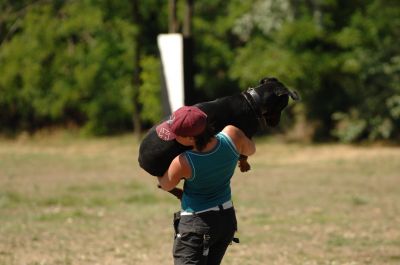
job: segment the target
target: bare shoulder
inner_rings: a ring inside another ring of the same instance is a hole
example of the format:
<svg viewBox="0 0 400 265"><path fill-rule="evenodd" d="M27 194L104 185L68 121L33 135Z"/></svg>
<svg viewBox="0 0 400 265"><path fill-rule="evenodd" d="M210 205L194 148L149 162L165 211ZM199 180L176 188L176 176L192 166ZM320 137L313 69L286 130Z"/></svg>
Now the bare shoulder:
<svg viewBox="0 0 400 265"><path fill-rule="evenodd" d="M244 133L238 128L232 125L228 125L221 131L224 133L229 136L237 148L240 149L241 142L244 135Z"/></svg>
<svg viewBox="0 0 400 265"><path fill-rule="evenodd" d="M252 155L255 151L255 146L253 142L245 135L243 131L236 127L232 125L228 125L221 131L223 132L229 136L232 140L236 147L239 152L244 155Z"/></svg>
<svg viewBox="0 0 400 265"><path fill-rule="evenodd" d="M223 132L229 136L232 140L240 138L244 136L244 133L238 128L232 125L228 125L221 131Z"/></svg>

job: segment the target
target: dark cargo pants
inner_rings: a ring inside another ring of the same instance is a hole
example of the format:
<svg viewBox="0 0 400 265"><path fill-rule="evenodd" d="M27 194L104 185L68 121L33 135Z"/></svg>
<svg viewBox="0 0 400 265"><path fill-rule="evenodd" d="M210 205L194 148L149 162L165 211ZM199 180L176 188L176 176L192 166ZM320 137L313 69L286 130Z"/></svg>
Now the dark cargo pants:
<svg viewBox="0 0 400 265"><path fill-rule="evenodd" d="M237 230L237 223L234 209L233 207L225 210L213 211L191 215L185 215L181 216L179 221L177 217L174 221L175 235L173 250L174 264L177 265L216 265L220 264L223 257L228 246L232 241L236 230Z"/></svg>

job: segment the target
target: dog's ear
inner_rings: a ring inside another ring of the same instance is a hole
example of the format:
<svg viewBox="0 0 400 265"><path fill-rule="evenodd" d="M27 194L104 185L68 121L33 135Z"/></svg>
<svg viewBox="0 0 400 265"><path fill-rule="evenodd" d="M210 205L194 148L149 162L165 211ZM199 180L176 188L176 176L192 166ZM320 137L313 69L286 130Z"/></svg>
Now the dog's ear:
<svg viewBox="0 0 400 265"><path fill-rule="evenodd" d="M265 84L267 82L268 78L269 77L264 77L266 78L262 78L259 82L260 85Z"/></svg>
<svg viewBox="0 0 400 265"><path fill-rule="evenodd" d="M268 82L277 82L279 81L275 78L271 77L266 77L262 78L259 82L260 86L262 84L266 84Z"/></svg>
<svg viewBox="0 0 400 265"><path fill-rule="evenodd" d="M275 95L280 96L289 94L289 93L288 89L284 87L278 86L279 87L275 87L274 92Z"/></svg>
<svg viewBox="0 0 400 265"><path fill-rule="evenodd" d="M295 101L299 101L301 99L299 93L298 95L297 91L290 91L289 89L289 96Z"/></svg>

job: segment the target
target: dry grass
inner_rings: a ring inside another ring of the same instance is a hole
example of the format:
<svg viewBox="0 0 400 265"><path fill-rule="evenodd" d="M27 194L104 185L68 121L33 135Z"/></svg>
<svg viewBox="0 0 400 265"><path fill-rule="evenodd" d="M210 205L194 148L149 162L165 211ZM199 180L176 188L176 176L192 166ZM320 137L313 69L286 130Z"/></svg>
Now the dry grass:
<svg viewBox="0 0 400 265"><path fill-rule="evenodd" d="M137 164L137 145L131 136L100 139L85 139L61 136L0 142L0 265L111 264L171 264L172 232L171 221L172 213L179 207L178 202L168 194L155 188L155 180L140 169ZM400 149L385 147L357 147L338 145L322 145L318 146L280 143L258 139L258 152L251 160L253 170L246 174L236 173L232 183L239 224L240 244L231 246L222 264L275 264L279 265L292 264L330 264L400 264Z"/></svg>

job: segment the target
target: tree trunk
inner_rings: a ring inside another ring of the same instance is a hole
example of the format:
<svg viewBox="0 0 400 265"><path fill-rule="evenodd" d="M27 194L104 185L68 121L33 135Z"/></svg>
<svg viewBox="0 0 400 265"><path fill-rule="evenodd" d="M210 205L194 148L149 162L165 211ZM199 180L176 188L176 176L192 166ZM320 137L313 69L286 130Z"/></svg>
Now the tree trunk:
<svg viewBox="0 0 400 265"><path fill-rule="evenodd" d="M141 136L141 122L139 110L139 102L138 100L139 88L141 84L140 77L140 71L141 71L140 67L141 43L141 16L139 10L139 0L132 0L132 19L133 23L137 26L138 30L136 37L135 44L135 51L133 61L132 85L134 90L132 101L133 107L133 111L132 118L134 133L139 140Z"/></svg>
<svg viewBox="0 0 400 265"><path fill-rule="evenodd" d="M193 0L186 0L185 5L184 23L183 26L183 36L186 37L190 37L191 35L192 20L193 12Z"/></svg>
<svg viewBox="0 0 400 265"><path fill-rule="evenodd" d="M177 1L175 0L169 0L169 33L174 33L178 32L178 28L177 11Z"/></svg>

